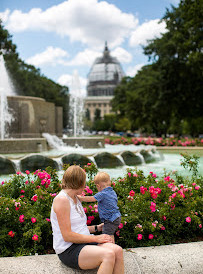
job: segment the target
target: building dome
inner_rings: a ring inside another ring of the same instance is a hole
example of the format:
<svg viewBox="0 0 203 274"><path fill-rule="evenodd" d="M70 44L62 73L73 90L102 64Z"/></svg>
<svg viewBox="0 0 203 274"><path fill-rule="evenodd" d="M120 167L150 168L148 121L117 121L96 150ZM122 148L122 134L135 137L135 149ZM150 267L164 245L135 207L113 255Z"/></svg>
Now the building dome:
<svg viewBox="0 0 203 274"><path fill-rule="evenodd" d="M124 73L120 64L117 58L111 56L108 48L107 43L105 43L105 47L103 52L103 56L97 58L92 66L90 71L88 75L88 81L87 90L88 96L113 96L113 92L115 88L119 83L124 76Z"/></svg>

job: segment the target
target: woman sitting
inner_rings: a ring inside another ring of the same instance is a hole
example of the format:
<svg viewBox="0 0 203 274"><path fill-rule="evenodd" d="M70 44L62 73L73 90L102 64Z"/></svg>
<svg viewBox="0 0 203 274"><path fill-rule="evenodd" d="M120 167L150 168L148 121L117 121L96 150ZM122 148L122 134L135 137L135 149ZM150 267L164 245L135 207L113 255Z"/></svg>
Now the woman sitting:
<svg viewBox="0 0 203 274"><path fill-rule="evenodd" d="M95 232L95 230L102 231L103 224L95 226L86 226L87 218L81 203L76 195L80 195L84 189L86 181L86 175L84 170L80 166L72 165L65 172L62 181L62 189L56 197L54 198L51 210L51 222L53 234L53 246L56 253L61 261L68 266L77 269L93 269L98 267L98 273L101 274L123 274L124 270L123 251L121 247L112 243L112 238L108 235L104 234L98 235L89 234Z"/></svg>

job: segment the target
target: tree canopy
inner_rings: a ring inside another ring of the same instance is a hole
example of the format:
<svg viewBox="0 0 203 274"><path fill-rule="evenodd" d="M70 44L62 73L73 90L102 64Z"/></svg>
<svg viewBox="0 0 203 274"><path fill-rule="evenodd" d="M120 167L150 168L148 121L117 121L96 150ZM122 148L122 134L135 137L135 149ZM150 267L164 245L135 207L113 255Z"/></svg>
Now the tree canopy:
<svg viewBox="0 0 203 274"><path fill-rule="evenodd" d="M161 38L157 38L149 41L143 52L149 57L151 64L143 67L134 78L125 78L115 91L115 96L112 103L114 110L121 116L125 116L131 120L131 125L132 129L140 129L144 132L157 134L157 135L169 133L186 134L197 135L203 132L203 117L202 113L203 105L202 79L203 65L202 38L203 23L202 19L203 9L203 1L199 0L182 0L178 7L171 6L171 10L167 9L165 14L161 21L166 23L167 32L161 35ZM122 99L119 97L123 95Z"/></svg>

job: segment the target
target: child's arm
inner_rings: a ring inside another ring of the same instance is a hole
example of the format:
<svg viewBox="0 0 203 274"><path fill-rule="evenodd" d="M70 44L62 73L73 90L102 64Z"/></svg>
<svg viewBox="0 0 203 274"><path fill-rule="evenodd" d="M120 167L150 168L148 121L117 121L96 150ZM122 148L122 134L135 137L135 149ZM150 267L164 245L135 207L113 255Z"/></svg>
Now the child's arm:
<svg viewBox="0 0 203 274"><path fill-rule="evenodd" d="M96 202L97 200L93 197L95 196L87 196L77 195L77 197L78 197L80 201L87 202Z"/></svg>

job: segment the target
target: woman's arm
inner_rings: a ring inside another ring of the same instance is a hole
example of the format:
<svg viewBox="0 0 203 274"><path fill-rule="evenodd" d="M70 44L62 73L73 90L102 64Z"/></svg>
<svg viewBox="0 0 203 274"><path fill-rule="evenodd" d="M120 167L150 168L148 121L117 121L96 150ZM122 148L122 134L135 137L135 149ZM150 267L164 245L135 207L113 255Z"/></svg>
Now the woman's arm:
<svg viewBox="0 0 203 274"><path fill-rule="evenodd" d="M93 197L95 196L87 196L77 195L77 197L78 197L80 201L87 202L96 202L97 200Z"/></svg>
<svg viewBox="0 0 203 274"><path fill-rule="evenodd" d="M102 243L111 242L111 240L110 236L105 234L99 235L85 235L73 232L71 229L70 216L70 203L66 197L56 197L54 201L53 207L55 214L56 212L58 222L64 241L68 242L77 243L89 243L93 242Z"/></svg>

